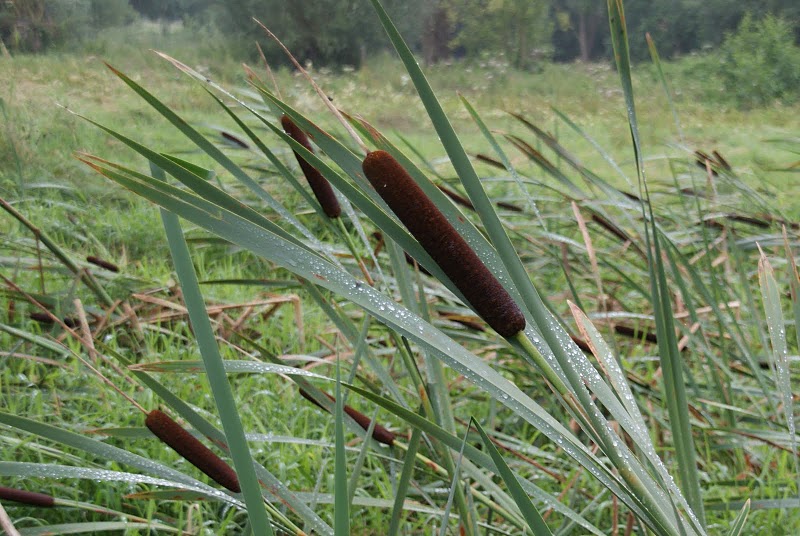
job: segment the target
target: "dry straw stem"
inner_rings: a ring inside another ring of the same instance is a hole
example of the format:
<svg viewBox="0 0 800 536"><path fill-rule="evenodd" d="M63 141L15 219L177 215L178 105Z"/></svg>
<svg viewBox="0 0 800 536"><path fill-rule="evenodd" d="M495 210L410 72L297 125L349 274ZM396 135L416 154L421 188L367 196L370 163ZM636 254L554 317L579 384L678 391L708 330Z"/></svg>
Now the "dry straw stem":
<svg viewBox="0 0 800 536"><path fill-rule="evenodd" d="M323 209L326 215L331 218L338 218L341 213L341 208L332 187L316 168L312 166L296 152L293 151L298 162L313 192ZM306 134L286 115L281 116L281 125L286 133L312 153L314 152Z"/></svg>
<svg viewBox="0 0 800 536"><path fill-rule="evenodd" d="M0 527L7 536L21 536L14 526L12 521L3 507L0 503Z"/></svg>
<svg viewBox="0 0 800 536"><path fill-rule="evenodd" d="M524 329L526 322L523 314L506 290L486 267L471 248L400 164L386 151L373 151L364 159L362 167L366 176L379 194L428 253L460 291L471 306L493 329L506 338L514 337Z"/></svg>
<svg viewBox="0 0 800 536"><path fill-rule="evenodd" d="M55 500L52 496L40 493L27 491L14 488L0 487L0 499L6 500L28 505L42 507L51 507L55 506Z"/></svg>
<svg viewBox="0 0 800 536"><path fill-rule="evenodd" d="M397 435L376 422L373 428L372 437L376 441L391 447L394 443ZM343 410L349 416L364 430L368 431L371 423L371 419L362 413L348 405L344 405ZM308 392L301 388L300 393L305 399L327 411L324 407L315 400ZM331 395L327 393L323 393L328 398L335 403L335 398Z"/></svg>
<svg viewBox="0 0 800 536"><path fill-rule="evenodd" d="M58 324L62 329L82 345L90 352L95 350L93 344L75 331L65 320L62 320L51 313L47 308L5 276L0 273L0 277L5 282L7 286L24 297L32 305L38 308L40 312L31 314L32 317L35 314L43 315L42 318L47 318L49 322ZM146 414L146 410L130 396L115 385L111 380L106 377L98 369L76 352L62 343L65 348L97 377L142 412ZM107 362L127 380L130 381L128 376L124 375L120 369L114 365L104 356L100 354L103 358L103 360Z"/></svg>
<svg viewBox="0 0 800 536"><path fill-rule="evenodd" d="M182 427L167 414L159 410L154 410L147 414L145 422L147 427L153 434L213 480L230 491L237 493L241 491L239 482L235 471L225 462Z"/></svg>

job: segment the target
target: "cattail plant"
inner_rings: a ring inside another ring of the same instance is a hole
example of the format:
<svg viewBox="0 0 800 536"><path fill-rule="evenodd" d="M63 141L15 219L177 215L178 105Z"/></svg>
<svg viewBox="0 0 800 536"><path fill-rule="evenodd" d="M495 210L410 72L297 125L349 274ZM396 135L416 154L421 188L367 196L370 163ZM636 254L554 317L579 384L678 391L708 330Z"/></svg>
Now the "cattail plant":
<svg viewBox="0 0 800 536"><path fill-rule="evenodd" d="M159 410L153 410L147 414L145 422L148 429L164 443L169 446L184 458L220 485L233 492L237 493L241 491L236 473L229 465L182 427L167 414Z"/></svg>
<svg viewBox="0 0 800 536"><path fill-rule="evenodd" d="M364 173L379 194L428 253L461 292L472 307L493 329L506 338L513 337L524 329L526 322L522 312L505 289L482 262L471 248L400 164L386 151L372 151L365 157L362 166Z"/></svg>
<svg viewBox="0 0 800 536"><path fill-rule="evenodd" d="M299 165L303 172L313 192L327 216L331 218L338 218L341 213L341 208L332 187L316 168L312 166L295 151L294 153ZM286 115L281 116L281 123L284 131L296 141L302 145L311 152L314 152L306 134Z"/></svg>
<svg viewBox="0 0 800 536"><path fill-rule="evenodd" d="M394 443L397 434L392 432L380 424L376 422L373 428L372 437L376 441L391 447ZM362 413L347 405L343 405L343 411L350 417L364 430L368 431L371 423L371 419ZM318 402L313 397L310 393L301 388L300 393L305 399L324 410L327 410ZM331 395L327 393L323 393L328 398L335 403L335 398Z"/></svg>
<svg viewBox="0 0 800 536"><path fill-rule="evenodd" d="M55 499L51 496L46 494L22 490L14 488L4 487L0 487L0 499L11 501L32 506L45 507L51 507L55 506Z"/></svg>

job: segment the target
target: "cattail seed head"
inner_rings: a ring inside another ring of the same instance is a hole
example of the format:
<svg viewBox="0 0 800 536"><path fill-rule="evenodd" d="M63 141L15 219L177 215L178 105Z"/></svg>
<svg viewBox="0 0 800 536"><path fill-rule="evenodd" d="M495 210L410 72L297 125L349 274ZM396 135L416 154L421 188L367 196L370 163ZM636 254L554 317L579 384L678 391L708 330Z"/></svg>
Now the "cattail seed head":
<svg viewBox="0 0 800 536"><path fill-rule="evenodd" d="M231 491L237 493L241 491L236 473L229 465L182 427L167 414L159 410L154 410L147 414L145 422L147 427L153 434L217 483Z"/></svg>
<svg viewBox="0 0 800 536"><path fill-rule="evenodd" d="M308 182L313 192L326 215L331 218L336 218L340 216L341 212L341 208L332 187L316 168L312 166L296 152L294 152L296 159ZM306 134L286 115L281 116L281 123L284 130L287 134L311 152L314 152Z"/></svg>
<svg viewBox="0 0 800 536"><path fill-rule="evenodd" d="M390 446L394 444L396 434L376 422L373 428L372 436L375 441ZM350 417L363 429L367 431L371 423L371 419L362 413L348 405L344 405L343 410ZM301 388L300 393L305 399L322 409L326 409L316 401L308 392ZM323 393L328 398L335 403L335 398L331 395L327 393Z"/></svg>
<svg viewBox="0 0 800 536"><path fill-rule="evenodd" d="M375 441L389 446L393 445L396 435L386 428L376 422L373 428L372 436ZM346 404L343 409L360 427L366 431L368 430L371 422L370 418Z"/></svg>
<svg viewBox="0 0 800 536"><path fill-rule="evenodd" d="M367 155L362 164L363 171L375 189L411 233L461 292L473 309L496 331L504 337L512 337L524 329L526 321L521 311L505 289L481 261L472 249L399 163L386 151L373 151Z"/></svg>
<svg viewBox="0 0 800 536"><path fill-rule="evenodd" d="M42 324L53 324L54 322L52 317L46 313L38 311L34 312L31 312L29 315L30 318L35 321Z"/></svg>
<svg viewBox="0 0 800 536"><path fill-rule="evenodd" d="M12 488L4 487L0 487L0 499L6 500L28 505L42 507L53 507L55 504L55 499L51 496L45 494L33 492Z"/></svg>
<svg viewBox="0 0 800 536"><path fill-rule="evenodd" d="M115 264L95 256L87 256L86 261L93 264L115 273L119 273L119 267Z"/></svg>

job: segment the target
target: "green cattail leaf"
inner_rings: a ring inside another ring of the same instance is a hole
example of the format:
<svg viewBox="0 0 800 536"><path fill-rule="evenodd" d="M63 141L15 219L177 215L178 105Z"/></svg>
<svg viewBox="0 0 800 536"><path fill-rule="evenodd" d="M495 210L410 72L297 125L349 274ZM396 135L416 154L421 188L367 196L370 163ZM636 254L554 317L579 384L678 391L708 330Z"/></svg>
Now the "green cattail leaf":
<svg viewBox="0 0 800 536"><path fill-rule="evenodd" d="M227 374L240 373L279 374L305 377L328 381L333 381L326 376L290 366L271 363L264 363L252 361L232 360L224 360L223 365ZM152 372L197 373L205 373L203 362L194 360L185 360L181 361L156 361L134 365L129 368L135 370Z"/></svg>
<svg viewBox="0 0 800 536"><path fill-rule="evenodd" d="M350 536L350 497L348 491L347 464L344 438L343 413L343 399L341 391L340 364L337 358L336 367L335 414L335 459L334 466L335 484L334 496L335 500L334 507L334 530L336 536Z"/></svg>
<svg viewBox="0 0 800 536"><path fill-rule="evenodd" d="M770 356L772 368L776 376L775 382L780 394L787 428L792 439L792 452L796 453L794 458L795 470L799 480L796 429L794 411L794 399L791 383L791 375L784 317L780 300L781 294L777 284L772 266L763 251L761 251L758 266L759 284L760 284L766 322L769 330L772 352Z"/></svg>
<svg viewBox="0 0 800 536"><path fill-rule="evenodd" d="M227 443L246 505L248 518L255 533L271 536L273 532L263 502L260 486L231 387L224 369L223 361L217 345L215 334L210 322L189 250L184 238L177 214L161 209L161 215L173 262L178 276L193 332L196 338L214 399L225 433ZM164 172L151 163L151 168L157 179L165 180Z"/></svg>
<svg viewBox="0 0 800 536"><path fill-rule="evenodd" d="M314 234L309 231L287 210L244 171L211 142L163 103L141 86L121 72L108 65L112 72L128 85L132 90L138 94L159 113L210 157L214 160L241 182L268 205L286 221L302 232L310 240L315 241Z"/></svg>
<svg viewBox="0 0 800 536"><path fill-rule="evenodd" d="M517 186L520 193L525 201L527 207L534 212L543 230L547 230L546 226L540 214L535 200L530 194L524 184L522 179L512 164L510 160L497 141L478 113L468 100L463 95L459 95L462 103L485 138L499 158L505 168L511 176Z"/></svg>
<svg viewBox="0 0 800 536"><path fill-rule="evenodd" d="M218 490L167 466L84 435L71 432L25 418L0 412L0 423L68 446L100 458L113 461L159 477L160 485L177 486L196 491L211 499L230 503L240 507L244 505L226 492ZM17 476L37 476L48 477L47 470L52 464L42 463L19 466L8 466L7 470L28 471ZM91 478L91 476L77 477L75 478ZM86 469L73 467L69 469ZM144 475L133 475L149 478Z"/></svg>
<svg viewBox="0 0 800 536"><path fill-rule="evenodd" d="M74 534L100 534L120 531L124 532L141 530L144 534L151 531L180 532L180 530L165 525L159 522L107 521L94 521L92 522L68 523L61 524L45 525L34 527L20 528L18 531L21 536L44 536Z"/></svg>
<svg viewBox="0 0 800 536"><path fill-rule="evenodd" d="M741 510L732 524L729 533L728 531L728 536L739 536L743 533L746 522L750 511L751 503L749 498L745 503Z"/></svg>
<svg viewBox="0 0 800 536"><path fill-rule="evenodd" d="M366 390L353 386L348 386L349 389L372 401L406 421L416 429L418 429L444 443L452 450L458 452L461 448L462 440L453 434L449 433L436 424L417 413L401 407L389 400ZM599 536L603 534L598 528L553 496L526 480L522 480L521 484L525 491L543 503L592 533ZM487 470L497 473L498 469L490 456L467 443L464 447L464 456L471 462Z"/></svg>
<svg viewBox="0 0 800 536"><path fill-rule="evenodd" d="M133 473L92 468L68 466L56 464L23 462L0 462L0 476L8 476L30 478L71 479L86 479L104 482L126 482L130 483L172 487L179 483L170 479L154 477ZM203 486L184 484L186 488L202 494L208 499L214 499L218 500L227 494L212 489L215 493L211 494L203 491ZM229 496L225 501L240 507L244 506L241 502Z"/></svg>
<svg viewBox="0 0 800 536"><path fill-rule="evenodd" d="M479 423L472 418L472 423L478 431L483 442L484 446L492 458L498 470L500 475L513 496L515 502L519 508L530 528L536 536L540 536L553 535L539 512L531 502L528 496L520 484L517 477L506 463L496 447L489 438Z"/></svg>
<svg viewBox="0 0 800 536"><path fill-rule="evenodd" d="M664 397L667 404L682 490L691 509L688 522L698 531L703 533L705 524L703 503L696 463L696 456L682 370L683 362L677 347L670 297L661 251L662 236L657 228L649 223L655 221L646 178L632 84L628 36L622 0L608 0L608 14L615 61L622 85L640 189L640 195L645 201L642 205L643 216L646 221L645 234L651 285L651 299L655 312L660 361L664 377Z"/></svg>
<svg viewBox="0 0 800 536"><path fill-rule="evenodd" d="M403 461L403 465L400 477L398 480L395 492L395 498L388 531L386 536L397 536L402 519L403 510L403 506L416 463L416 458L422 435L422 430L416 426L412 432L407 451Z"/></svg>
<svg viewBox="0 0 800 536"><path fill-rule="evenodd" d="M189 170L177 164L170 159L156 152L113 130L82 116L78 116L113 136L140 154L196 193L211 203L224 207L243 216L257 224L266 227L301 246L301 241L272 222L257 211L237 200ZM147 177L134 170L94 157L87 155L80 160L99 171L97 166L112 168L136 176ZM320 246L316 251L324 251L324 247ZM310 244L319 244L315 238ZM307 235L311 233L306 230Z"/></svg>

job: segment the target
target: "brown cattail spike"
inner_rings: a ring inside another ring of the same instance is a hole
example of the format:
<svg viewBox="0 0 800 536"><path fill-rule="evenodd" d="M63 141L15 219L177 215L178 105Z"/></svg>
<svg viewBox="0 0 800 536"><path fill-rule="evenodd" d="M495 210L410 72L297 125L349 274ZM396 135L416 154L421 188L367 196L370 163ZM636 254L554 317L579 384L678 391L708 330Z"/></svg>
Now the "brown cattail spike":
<svg viewBox="0 0 800 536"><path fill-rule="evenodd" d="M26 491L13 488L4 487L0 487L0 499L5 500L12 501L23 504L42 507L53 507L55 504L55 499L48 495L40 493Z"/></svg>
<svg viewBox="0 0 800 536"><path fill-rule="evenodd" d="M318 170L312 166L296 152L294 152L296 158L313 192L326 215L331 218L336 218L340 216L341 212L341 208L334 192L328 181L324 178ZM307 136L286 114L281 117L281 123L285 132L296 141L313 153L313 150Z"/></svg>
<svg viewBox="0 0 800 536"><path fill-rule="evenodd" d="M115 264L97 257L95 256L87 256L86 261L96 265L112 272L119 273L119 267Z"/></svg>
<svg viewBox="0 0 800 536"><path fill-rule="evenodd" d="M372 436L375 441L390 446L394 444L396 434L376 422L373 428ZM371 422L370 418L348 405L344 405L343 411L355 421L360 427L366 431L368 430ZM301 388L300 393L305 399L322 409L326 409L312 397L308 392ZM331 395L327 393L323 393L330 400L335 403L335 398Z"/></svg>
<svg viewBox="0 0 800 536"><path fill-rule="evenodd" d="M54 322L53 318L49 314L42 312L37 311L35 312L31 312L29 315L30 318L35 321L44 324L53 324Z"/></svg>
<svg viewBox="0 0 800 536"><path fill-rule="evenodd" d="M367 155L362 165L364 173L379 194L428 253L461 292L472 307L494 330L504 337L512 337L524 329L526 322L522 312L505 289L481 261L471 248L400 164L386 151L374 151Z"/></svg>
<svg viewBox="0 0 800 536"><path fill-rule="evenodd" d="M145 423L147 427L153 434L217 483L231 491L236 493L240 492L240 486L235 471L225 462L165 413L159 410L153 410L147 416Z"/></svg>

